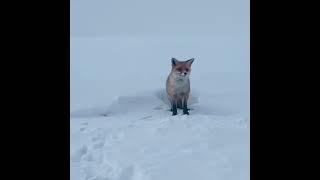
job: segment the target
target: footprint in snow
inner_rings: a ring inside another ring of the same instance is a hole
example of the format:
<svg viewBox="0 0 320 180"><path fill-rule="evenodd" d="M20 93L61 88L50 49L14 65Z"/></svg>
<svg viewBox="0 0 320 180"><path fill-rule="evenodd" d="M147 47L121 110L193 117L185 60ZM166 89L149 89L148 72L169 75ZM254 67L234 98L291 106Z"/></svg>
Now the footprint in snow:
<svg viewBox="0 0 320 180"><path fill-rule="evenodd" d="M145 116L139 119L140 120L144 120L152 118L152 115L147 115L149 116Z"/></svg>
<svg viewBox="0 0 320 180"><path fill-rule="evenodd" d="M82 126L80 129L81 132L83 132L87 129L88 123L89 122L85 122L81 124Z"/></svg>

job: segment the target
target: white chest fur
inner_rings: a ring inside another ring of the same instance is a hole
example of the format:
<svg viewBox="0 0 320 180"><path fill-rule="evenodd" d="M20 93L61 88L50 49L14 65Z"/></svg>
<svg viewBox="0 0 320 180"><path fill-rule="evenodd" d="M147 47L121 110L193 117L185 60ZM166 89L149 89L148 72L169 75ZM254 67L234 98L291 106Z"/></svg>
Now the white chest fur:
<svg viewBox="0 0 320 180"><path fill-rule="evenodd" d="M176 93L187 93L189 90L189 79L188 77L185 77L181 78L176 78L175 81L175 86L174 88Z"/></svg>

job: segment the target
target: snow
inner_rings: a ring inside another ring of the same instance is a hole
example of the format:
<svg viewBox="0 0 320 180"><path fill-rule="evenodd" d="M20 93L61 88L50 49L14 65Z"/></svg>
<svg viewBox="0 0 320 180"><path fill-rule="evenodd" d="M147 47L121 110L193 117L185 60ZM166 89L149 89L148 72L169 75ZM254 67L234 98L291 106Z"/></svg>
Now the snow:
<svg viewBox="0 0 320 180"><path fill-rule="evenodd" d="M172 1L165 0L153 4L144 0L124 6L118 1L95 1L71 0L71 29L70 110L70 143L70 158L71 180L213 180L249 180L250 155L249 76L249 1L230 0L226 1ZM172 57L182 60L195 58L190 76L191 86L191 96L189 100L190 115L182 115L182 110L178 110L178 115L173 117L166 98L165 83L170 70ZM171 19L167 11L176 14ZM215 23L208 23L211 19L211 14ZM182 12L187 18L179 17ZM154 9L161 6L162 11ZM150 16L144 16L149 12ZM130 28L135 23L134 27Z"/></svg>
<svg viewBox="0 0 320 180"><path fill-rule="evenodd" d="M139 112L139 108L135 108L132 113L128 112L124 114L114 114L104 117L80 118L72 118L73 122L71 134L72 148L71 160L73 173L76 174L83 172L86 179L155 179L238 179L248 179L249 145L248 119L243 117L231 116L208 115L192 109L189 116L170 116L171 112L168 112L162 109L147 109ZM112 106L109 110L116 112L116 108ZM82 168L78 170L75 168L78 163ZM123 104L129 104L131 99L124 98L129 101Z"/></svg>
<svg viewBox="0 0 320 180"><path fill-rule="evenodd" d="M246 72L213 72L209 74L198 69L209 65L214 65L214 61L209 62L199 58L195 60L191 76L191 96L189 101L190 115L186 116L179 110L177 116L171 116L165 90L165 80L170 70L170 55L166 59L160 60L154 52L143 51L145 58L136 58L139 54L133 52L138 49L148 49L148 38L144 39L146 44L135 44L128 39L128 44L132 43L132 49L121 52L121 47L115 45L116 38L108 39L73 39L71 65L71 112L70 116L71 126L71 180L78 180L144 180L209 179L218 179L225 180L230 179L249 180L249 104L248 77ZM154 60L150 60L151 56L155 56ZM102 48L108 50L102 52ZM125 55L132 58L124 58Z"/></svg>

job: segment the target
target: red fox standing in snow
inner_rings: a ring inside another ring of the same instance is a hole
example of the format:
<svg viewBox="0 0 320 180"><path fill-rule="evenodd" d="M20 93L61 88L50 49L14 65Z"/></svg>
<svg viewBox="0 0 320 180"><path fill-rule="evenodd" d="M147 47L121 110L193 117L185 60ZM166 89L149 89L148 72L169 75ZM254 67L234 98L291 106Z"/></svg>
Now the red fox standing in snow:
<svg viewBox="0 0 320 180"><path fill-rule="evenodd" d="M190 83L189 76L191 72L191 66L194 60L194 58L191 59L186 61L178 61L177 59L173 58L171 60L172 64L172 68L171 72L168 77L166 83L166 89L171 105L171 109L173 113L172 116L177 115L177 108L183 109L183 114L185 114L189 115L187 104L189 96L190 90Z"/></svg>

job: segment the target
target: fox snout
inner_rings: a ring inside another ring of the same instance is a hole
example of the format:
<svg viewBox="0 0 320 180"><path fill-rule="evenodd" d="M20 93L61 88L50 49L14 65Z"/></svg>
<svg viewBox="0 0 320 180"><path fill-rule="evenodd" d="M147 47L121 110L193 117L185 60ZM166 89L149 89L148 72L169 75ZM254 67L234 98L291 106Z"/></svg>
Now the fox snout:
<svg viewBox="0 0 320 180"><path fill-rule="evenodd" d="M184 77L188 76L188 72L182 72L176 71L178 72L174 72L176 73L178 77Z"/></svg>
<svg viewBox="0 0 320 180"><path fill-rule="evenodd" d="M189 73L187 72L179 72L180 75L185 76Z"/></svg>

